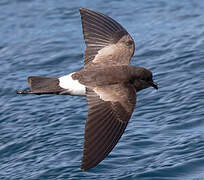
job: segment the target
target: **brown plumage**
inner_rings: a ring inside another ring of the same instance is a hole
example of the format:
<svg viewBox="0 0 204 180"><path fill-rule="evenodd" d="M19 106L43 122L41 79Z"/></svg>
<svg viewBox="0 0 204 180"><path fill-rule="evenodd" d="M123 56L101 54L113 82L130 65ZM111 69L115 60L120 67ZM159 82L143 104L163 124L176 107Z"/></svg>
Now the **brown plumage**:
<svg viewBox="0 0 204 180"><path fill-rule="evenodd" d="M86 45L86 49L84 55L84 65L85 69L88 65L103 65L107 66L122 65L129 65L130 60L134 53L134 41L125 29L121 25L111 18L101 13L94 11L82 8L80 11L82 23L84 37Z"/></svg>
<svg viewBox="0 0 204 180"><path fill-rule="evenodd" d="M81 169L87 170L99 164L111 151L115 146L124 132L129 120L130 119L136 105L136 93L141 90L151 86L157 89L157 85L153 81L151 71L142 67L137 67L129 65L129 63L134 53L135 46L132 38L128 33L121 25L111 18L105 15L95 11L82 8L80 10L83 32L86 45L86 49L84 53L84 69L74 73L58 78L51 78L35 76L28 77L28 82L30 86L30 90L26 90L18 92L20 94L58 94L81 95L86 95L88 107L88 113L85 127L84 148Z"/></svg>
<svg viewBox="0 0 204 180"><path fill-rule="evenodd" d="M84 148L82 163L81 169L87 170L95 166L103 160L111 151L117 143L124 131L135 107L136 103L136 91L152 86L157 87L153 82L152 77L152 73L147 69L140 67L136 67L129 65L130 60L134 53L135 46L132 38L124 28L110 17L94 11L86 9L80 9L84 37L86 45L86 48L84 56L84 69L73 74L71 78L78 80L79 82L87 87L86 93L88 108L88 112L85 129Z"/></svg>

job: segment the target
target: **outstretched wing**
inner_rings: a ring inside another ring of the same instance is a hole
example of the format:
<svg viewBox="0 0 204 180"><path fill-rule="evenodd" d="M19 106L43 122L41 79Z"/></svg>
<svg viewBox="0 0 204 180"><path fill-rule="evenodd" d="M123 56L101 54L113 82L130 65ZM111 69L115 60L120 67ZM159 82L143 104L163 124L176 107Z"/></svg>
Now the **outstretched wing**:
<svg viewBox="0 0 204 180"><path fill-rule="evenodd" d="M134 89L131 85L115 84L116 85L111 85L103 87L91 89L87 89L86 94L87 92L88 113L86 122L85 131L84 148L82 164L81 168L84 170L87 170L95 166L103 160L111 151L115 146L122 135L126 127L134 109L136 104L136 93Z"/></svg>
<svg viewBox="0 0 204 180"><path fill-rule="evenodd" d="M117 65L127 65L133 55L134 51L134 41L125 29L121 25L111 18L101 13L91 10L81 8L80 11L82 23L83 32L86 45L86 49L84 55L84 68L91 64L98 65L110 66Z"/></svg>

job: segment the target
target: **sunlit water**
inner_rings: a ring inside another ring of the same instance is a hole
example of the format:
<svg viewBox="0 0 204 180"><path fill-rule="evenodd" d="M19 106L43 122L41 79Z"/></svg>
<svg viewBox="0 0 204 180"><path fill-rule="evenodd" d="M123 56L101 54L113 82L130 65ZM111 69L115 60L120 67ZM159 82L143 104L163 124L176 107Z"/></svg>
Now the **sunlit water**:
<svg viewBox="0 0 204 180"><path fill-rule="evenodd" d="M168 1L155 0L139 1L98 1L36 0L0 0L0 7L0 134L0 179L4 180L81 179L109 179L180 180L185 179L204 180L204 1L200 0L189 1L185 0L181 1L174 0ZM138 93L136 109L124 134L116 147L106 159L96 167L86 172L80 170L82 154L84 129L87 109L85 98L65 96L38 95L19 96L14 92L18 89L23 89L27 87L26 78L31 75L52 76L61 76L83 68L83 52L85 47L83 39L79 11L80 6L100 11L112 17L122 24L134 38L136 43L136 50L131 64L146 67L153 72L155 81L159 84L159 91L150 88Z"/></svg>

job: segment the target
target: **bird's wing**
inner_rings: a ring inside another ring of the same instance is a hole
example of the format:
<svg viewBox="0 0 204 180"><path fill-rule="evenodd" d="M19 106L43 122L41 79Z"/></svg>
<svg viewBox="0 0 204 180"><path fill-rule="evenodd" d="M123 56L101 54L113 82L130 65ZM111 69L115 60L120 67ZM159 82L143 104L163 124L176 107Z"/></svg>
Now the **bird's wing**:
<svg viewBox="0 0 204 180"><path fill-rule="evenodd" d="M81 169L87 170L95 166L103 160L111 151L117 143L124 131L126 127L134 109L136 104L136 92L134 88L130 85L120 84L111 85L102 87L98 87L91 89L86 89L88 108L88 113L85 128L84 149Z"/></svg>
<svg viewBox="0 0 204 180"><path fill-rule="evenodd" d="M93 64L108 66L117 65L125 65L129 64L129 62L134 53L134 41L125 29L121 25L111 18L101 13L91 10L81 8L80 11L82 23L83 32L86 45L86 49L84 55L84 67L86 68L88 65Z"/></svg>

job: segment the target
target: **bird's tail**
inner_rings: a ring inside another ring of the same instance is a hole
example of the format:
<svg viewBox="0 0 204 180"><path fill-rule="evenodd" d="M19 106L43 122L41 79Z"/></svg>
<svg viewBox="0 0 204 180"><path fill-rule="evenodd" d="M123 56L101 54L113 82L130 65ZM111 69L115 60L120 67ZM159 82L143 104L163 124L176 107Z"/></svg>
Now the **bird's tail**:
<svg viewBox="0 0 204 180"><path fill-rule="evenodd" d="M44 94L64 94L62 93L66 90L59 86L59 78L42 77L40 76L31 76L29 77L28 77L27 81L30 87L30 89L28 90L17 91L17 94L39 94L37 95Z"/></svg>

